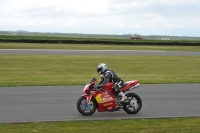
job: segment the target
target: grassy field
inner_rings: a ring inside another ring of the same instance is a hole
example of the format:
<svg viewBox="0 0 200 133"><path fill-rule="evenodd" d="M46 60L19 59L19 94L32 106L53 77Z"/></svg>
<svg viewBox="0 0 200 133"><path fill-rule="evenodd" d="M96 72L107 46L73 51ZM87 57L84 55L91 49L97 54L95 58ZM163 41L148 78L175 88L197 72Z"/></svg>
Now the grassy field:
<svg viewBox="0 0 200 133"><path fill-rule="evenodd" d="M0 86L42 86L69 85L78 85L87 83L91 77L99 77L96 71L97 65L101 62L107 63L108 67L116 71L120 77L126 81L128 80L139 79L143 84L164 83L200 83L200 57L186 56L121 56L94 56L86 55L88 56L76 55L0 55Z"/></svg>
<svg viewBox="0 0 200 133"><path fill-rule="evenodd" d="M3 133L31 133L35 132L42 133L95 133L148 133L199 133L200 131L200 117L196 117L198 118L183 118L161 119L146 119L124 120L118 120L96 121L90 121L58 122L49 122L37 123L15 124L0 124L0 132Z"/></svg>
<svg viewBox="0 0 200 133"><path fill-rule="evenodd" d="M200 52L200 47L198 46L161 46L149 46L129 45L111 45L93 44L40 44L34 43L36 44L30 43L0 43L0 49L62 49L75 50L79 49L81 50L85 49L90 50L155 50L172 51L193 51Z"/></svg>
<svg viewBox="0 0 200 133"><path fill-rule="evenodd" d="M105 62L108 66L114 70L125 80L139 79L142 83L200 83L200 57L186 56L110 56L91 56L69 55L0 55L0 86L32 86L43 85L47 86L52 85L75 85L84 84L92 77L98 77L96 70L97 65L101 62ZM42 133L94 133L105 133L109 132L114 133L128 132L135 133L187 133L200 133L200 117L195 118L183 118L161 119L145 119L123 120L95 121L48 122L36 123L0 124L0 133L31 133L35 132ZM83 45L79 44L73 45L67 44L39 44L5 43L0 43L0 49L89 49L93 50L93 49L142 50L155 50L178 51L200 51L200 47L176 46L137 46L103 45Z"/></svg>

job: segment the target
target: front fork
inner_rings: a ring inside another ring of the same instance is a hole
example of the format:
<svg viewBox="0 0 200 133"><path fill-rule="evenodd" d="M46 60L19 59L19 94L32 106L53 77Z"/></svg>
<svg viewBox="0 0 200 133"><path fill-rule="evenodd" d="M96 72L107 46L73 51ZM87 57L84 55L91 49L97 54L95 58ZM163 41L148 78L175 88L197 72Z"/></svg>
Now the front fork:
<svg viewBox="0 0 200 133"><path fill-rule="evenodd" d="M85 97L86 101L83 106L85 109L86 110L91 110L90 102L92 97L92 95L88 95L86 94L81 96Z"/></svg>
<svg viewBox="0 0 200 133"><path fill-rule="evenodd" d="M86 94L82 95L82 96L86 98L86 103L88 106L91 100L92 96L93 95L89 94L91 95Z"/></svg>

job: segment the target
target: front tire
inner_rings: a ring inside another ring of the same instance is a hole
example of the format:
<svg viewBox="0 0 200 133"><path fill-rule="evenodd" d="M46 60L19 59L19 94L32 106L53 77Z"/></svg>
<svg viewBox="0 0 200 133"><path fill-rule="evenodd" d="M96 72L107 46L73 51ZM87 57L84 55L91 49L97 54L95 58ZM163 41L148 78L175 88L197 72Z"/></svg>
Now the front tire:
<svg viewBox="0 0 200 133"><path fill-rule="evenodd" d="M90 102L87 106L86 99L83 95L82 98L81 96L77 102L77 108L80 113L85 116L89 116L93 114L96 110L97 107L96 104L92 98Z"/></svg>
<svg viewBox="0 0 200 133"><path fill-rule="evenodd" d="M127 94L126 95L127 99L131 100L130 101L130 104L128 105L124 105L123 109L125 109L123 110L129 114L135 114L139 112L141 110L142 106L142 100L141 99L137 94L133 93L129 93Z"/></svg>

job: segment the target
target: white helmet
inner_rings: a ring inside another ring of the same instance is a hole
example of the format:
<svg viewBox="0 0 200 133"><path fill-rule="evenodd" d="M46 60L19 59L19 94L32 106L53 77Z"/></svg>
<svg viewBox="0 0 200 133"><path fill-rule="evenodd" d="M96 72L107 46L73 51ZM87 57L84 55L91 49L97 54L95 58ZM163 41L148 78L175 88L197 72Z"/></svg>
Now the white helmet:
<svg viewBox="0 0 200 133"><path fill-rule="evenodd" d="M97 67L97 72L99 75L104 73L107 69L107 65L103 63L100 63Z"/></svg>

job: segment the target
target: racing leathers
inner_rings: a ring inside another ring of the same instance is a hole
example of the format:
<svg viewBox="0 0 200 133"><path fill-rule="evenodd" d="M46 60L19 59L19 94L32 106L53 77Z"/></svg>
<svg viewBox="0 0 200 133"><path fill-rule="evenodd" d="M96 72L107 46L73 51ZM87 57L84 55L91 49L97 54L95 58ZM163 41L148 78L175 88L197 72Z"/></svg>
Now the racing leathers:
<svg viewBox="0 0 200 133"><path fill-rule="evenodd" d="M107 69L102 75L102 79L98 86L98 87L102 87L104 85L109 82L114 82L114 84L113 91L119 96L121 96L121 102L125 100L126 97L125 97L124 93L120 91L120 88L124 85L124 81L119 77L118 76L113 70L109 69Z"/></svg>

